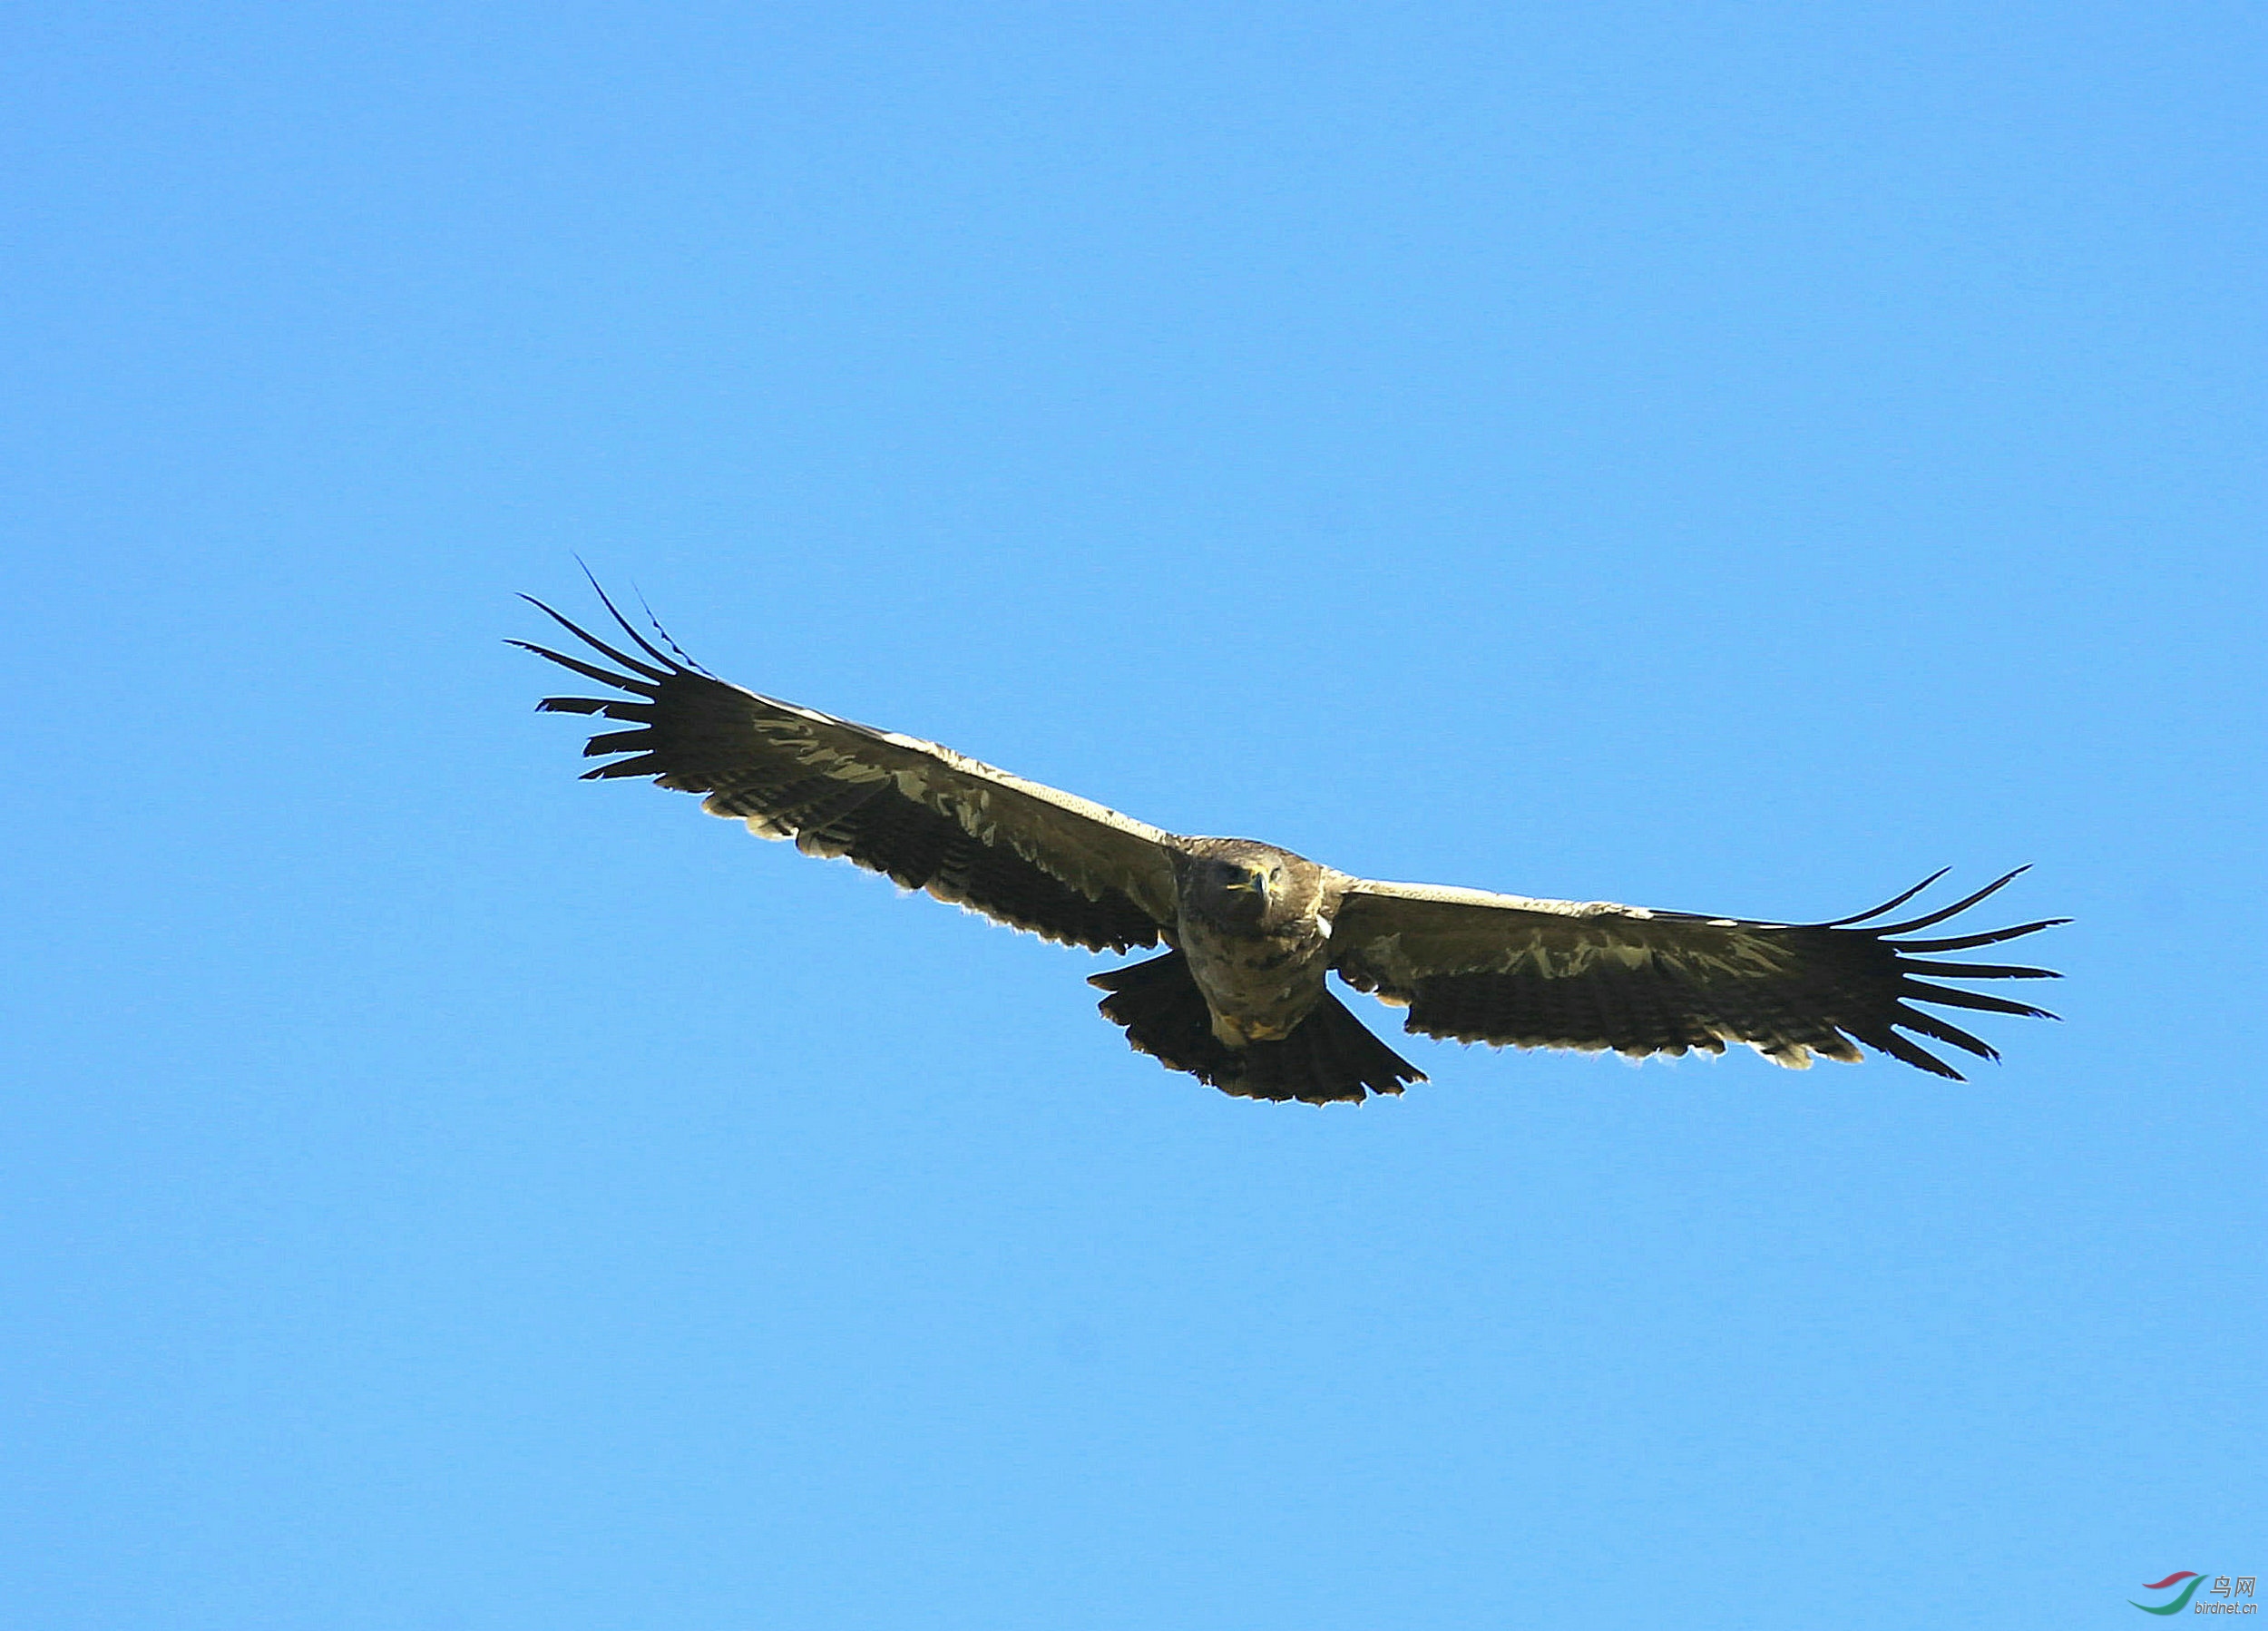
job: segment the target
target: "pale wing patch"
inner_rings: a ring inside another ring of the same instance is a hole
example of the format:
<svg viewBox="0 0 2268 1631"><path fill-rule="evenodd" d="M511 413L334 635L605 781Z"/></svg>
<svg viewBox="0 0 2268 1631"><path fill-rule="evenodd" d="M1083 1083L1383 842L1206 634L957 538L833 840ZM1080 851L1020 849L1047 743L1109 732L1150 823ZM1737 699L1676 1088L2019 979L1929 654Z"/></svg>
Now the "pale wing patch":
<svg viewBox="0 0 2268 1631"><path fill-rule="evenodd" d="M1110 890L1127 894L1161 920L1173 914L1170 870L1163 856L1172 835L1100 804L1013 775L931 741L871 728L733 687L753 705L748 725L764 739L816 774L853 787L888 782L899 795L952 818L982 845L1006 847L1094 899ZM721 793L704 802L709 813L743 821L752 835L774 841L797 835L762 816L746 816ZM824 857L842 851L806 831L797 846ZM971 904L942 879L926 892L958 904ZM1136 840L1139 855L1129 855L1126 839ZM1103 830L1090 835L1080 830L1088 823Z"/></svg>
<svg viewBox="0 0 2268 1631"><path fill-rule="evenodd" d="M1461 972L1532 975L1546 979L1577 980L1606 968L1637 971L1657 963L1741 978L1768 977L1786 972L1791 962L1785 952L1752 934L1719 934L1706 943L1686 937L1671 945L1650 943L1661 928L1618 933L1601 913L1588 910L1589 922L1568 914L1552 923L1506 921L1498 944L1485 953L1457 961ZM1435 955L1413 953L1400 933L1373 937L1362 944L1363 962L1395 981L1403 982L1437 972L1441 966ZM1647 921L1623 913L1636 923Z"/></svg>

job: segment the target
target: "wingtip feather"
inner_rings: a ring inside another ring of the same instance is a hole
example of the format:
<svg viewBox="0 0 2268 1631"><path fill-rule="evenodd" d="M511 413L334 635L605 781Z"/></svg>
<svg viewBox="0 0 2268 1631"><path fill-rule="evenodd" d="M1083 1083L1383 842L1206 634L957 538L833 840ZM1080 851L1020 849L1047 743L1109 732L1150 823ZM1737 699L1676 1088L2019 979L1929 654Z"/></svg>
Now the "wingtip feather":
<svg viewBox="0 0 2268 1631"><path fill-rule="evenodd" d="M522 594L521 598L552 620L581 641L626 668L650 680L658 682L669 679L674 668L664 657L661 669L655 669L603 641L550 606L533 596ZM556 655L540 648L529 647L556 659ZM621 620L620 612L614 612L617 621ZM613 610L610 601L607 609Z"/></svg>
<svg viewBox="0 0 2268 1631"><path fill-rule="evenodd" d="M1924 891L1950 872L1950 866L1941 868L1910 888L1872 908L1853 915L1815 925L1823 928L1841 928L1860 924L1893 910Z"/></svg>
<svg viewBox="0 0 2268 1631"><path fill-rule="evenodd" d="M634 642L667 669L678 667L670 658L650 641L624 616L603 589L587 563L577 555L577 562L602 604L617 623Z"/></svg>
<svg viewBox="0 0 2268 1631"><path fill-rule="evenodd" d="M1882 926L1872 932L1882 937L1909 933L1914 930L1928 927L1965 912L2004 887L2030 868L2028 863L2011 871L1964 898L1929 914L1898 923Z"/></svg>

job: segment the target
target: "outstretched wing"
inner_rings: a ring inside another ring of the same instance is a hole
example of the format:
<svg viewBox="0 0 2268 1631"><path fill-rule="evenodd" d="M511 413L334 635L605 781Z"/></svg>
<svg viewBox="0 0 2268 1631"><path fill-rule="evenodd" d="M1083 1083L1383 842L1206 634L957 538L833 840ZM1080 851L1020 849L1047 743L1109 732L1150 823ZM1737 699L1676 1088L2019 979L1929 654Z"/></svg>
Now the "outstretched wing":
<svg viewBox="0 0 2268 1631"><path fill-rule="evenodd" d="M1915 1004L1923 1003L2044 1018L2045 1011L2002 997L1936 984L1922 976L1995 980L2057 977L2049 971L2019 966L1926 961L1915 954L1962 951L2017 938L2068 920L2052 919L1995 931L1929 940L1894 939L1939 923L1983 900L2019 874L2012 873L1950 906L1897 923L1872 923L1944 875L1941 872L1872 911L1827 923L1791 926L1613 905L1534 900L1456 888L1350 880L1333 929L1334 967L1355 987L1410 1010L1405 1030L1466 1041L1618 1051L1631 1056L1723 1050L1727 1041L1745 1042L1779 1064L1803 1069L1814 1054L1850 1063L1861 1059L1856 1041L1939 1076L1963 1080L1958 1072L1901 1033L1901 1028L1989 1060L1999 1056L1988 1044Z"/></svg>
<svg viewBox="0 0 2268 1631"><path fill-rule="evenodd" d="M601 715L633 727L592 737L585 756L628 755L586 773L586 778L651 776L663 787L704 794L709 813L740 819L759 836L792 840L807 854L838 857L1044 938L1104 951L1154 945L1174 910L1168 834L1081 798L1020 778L930 742L874 728L738 689L655 648L606 601L607 609L644 654L642 659L606 644L540 601L530 601L623 673L525 640L510 642L625 694L621 697L544 698L542 710Z"/></svg>

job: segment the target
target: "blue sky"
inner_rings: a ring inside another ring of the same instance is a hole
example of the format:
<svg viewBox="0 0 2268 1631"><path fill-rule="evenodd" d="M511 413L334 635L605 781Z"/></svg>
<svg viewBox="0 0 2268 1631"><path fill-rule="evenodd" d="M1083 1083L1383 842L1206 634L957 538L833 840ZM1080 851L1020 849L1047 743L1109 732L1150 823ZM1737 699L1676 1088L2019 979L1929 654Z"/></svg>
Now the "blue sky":
<svg viewBox="0 0 2268 1631"><path fill-rule="evenodd" d="M15 600L0 1150L0 1590L23 1627L2125 1626L2143 1581L2263 1566L2260 1104L2263 25L2239 6L1708 5L1562 7L30 7L2 23L0 532ZM1357 873L1781 919L1838 916L1950 864L1969 885L2027 861L2007 917L2075 916L2038 946L2065 1022L1989 1021L2007 1060L1959 1087L1904 1070L1408 1049L1432 1083L1359 1110L1237 1102L1129 1053L1080 980L1100 964L748 837L642 784L578 785L575 722L540 718L524 590L587 614L578 553L728 679L959 747L1178 830L1261 835Z"/></svg>

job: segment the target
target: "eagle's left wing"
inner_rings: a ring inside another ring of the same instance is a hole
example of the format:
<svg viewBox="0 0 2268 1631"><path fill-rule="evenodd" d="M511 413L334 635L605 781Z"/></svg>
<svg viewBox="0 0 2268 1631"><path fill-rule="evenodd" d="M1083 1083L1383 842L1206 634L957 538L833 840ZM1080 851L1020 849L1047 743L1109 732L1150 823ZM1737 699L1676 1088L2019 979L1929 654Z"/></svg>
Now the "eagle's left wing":
<svg viewBox="0 0 2268 1631"><path fill-rule="evenodd" d="M2012 880L2014 872L1951 906L1901 923L1862 927L1914 897L1942 872L1872 911L1823 924L1783 924L1505 895L1451 887L1347 880L1332 933L1333 965L1352 985L1410 1010L1404 1030L1467 1041L1646 1054L1723 1051L1726 1041L1745 1042L1781 1065L1806 1067L1813 1054L1851 1063L1862 1058L1854 1040L1941 1077L1963 1078L1898 1030L1901 1027L1989 1060L1999 1056L1987 1043L1917 1006L1919 1002L2037 1017L2054 1017L2019 1001L1929 982L1920 975L1964 979L2055 978L2050 971L2020 966L1926 962L1914 954L1961 951L2016 938L2068 920L2047 920L2000 930L1930 940L1894 940L1962 913Z"/></svg>
<svg viewBox="0 0 2268 1631"><path fill-rule="evenodd" d="M532 597L530 601L614 668L527 641L511 642L617 691L615 697L548 697L543 709L602 716L632 727L592 737L586 756L624 756L587 773L590 777L650 776L665 787L706 795L704 807L767 838L790 839L806 853L837 857L1041 937L1101 951L1155 945L1175 913L1170 834L1076 796L1013 776L932 742L878 729L733 686L657 649L605 601L642 656L609 645Z"/></svg>

